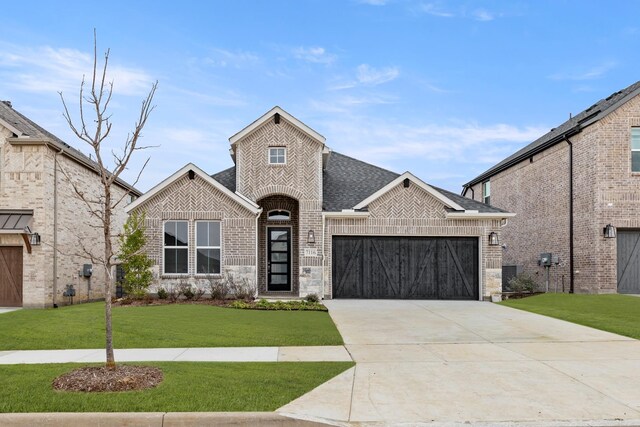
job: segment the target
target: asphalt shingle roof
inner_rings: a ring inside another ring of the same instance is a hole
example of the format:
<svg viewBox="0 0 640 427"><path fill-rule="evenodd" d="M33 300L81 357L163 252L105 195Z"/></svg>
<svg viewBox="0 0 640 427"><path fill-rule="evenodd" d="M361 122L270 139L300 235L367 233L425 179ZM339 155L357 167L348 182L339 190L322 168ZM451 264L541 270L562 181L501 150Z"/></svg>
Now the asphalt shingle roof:
<svg viewBox="0 0 640 427"><path fill-rule="evenodd" d="M338 212L344 209L350 209L401 175L399 174L336 152L331 152L323 173L323 211ZM464 208L470 210L476 210L482 213L502 213L506 211L461 196L443 189L431 186ZM212 175L214 179L232 191L236 192L235 166Z"/></svg>
<svg viewBox="0 0 640 427"><path fill-rule="evenodd" d="M547 133L503 160L464 185L465 188L485 180L515 163L519 162L544 149L547 145L562 142L562 135L568 134L569 137L572 130L595 123L615 109L621 106L631 98L629 96L640 89L640 80L626 88L612 94L606 98L599 101L563 123L557 127L552 129Z"/></svg>
<svg viewBox="0 0 640 427"><path fill-rule="evenodd" d="M72 157L91 166L97 171L97 163L80 151L71 146L56 136L40 126L16 110L12 108L10 101L0 101L0 119L8 123L25 136L36 139L48 140L64 147L66 153ZM139 195L143 194L122 180L118 178L117 183Z"/></svg>

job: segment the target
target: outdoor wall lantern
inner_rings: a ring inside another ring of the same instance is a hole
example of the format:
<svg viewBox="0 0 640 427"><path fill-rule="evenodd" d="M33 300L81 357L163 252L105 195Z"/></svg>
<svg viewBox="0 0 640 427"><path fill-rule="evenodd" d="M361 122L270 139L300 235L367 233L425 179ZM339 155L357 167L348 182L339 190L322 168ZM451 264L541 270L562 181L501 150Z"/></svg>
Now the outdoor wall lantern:
<svg viewBox="0 0 640 427"><path fill-rule="evenodd" d="M313 230L309 230L307 240L308 243L315 243L315 235Z"/></svg>
<svg viewBox="0 0 640 427"><path fill-rule="evenodd" d="M498 246L499 244L499 238L497 233L495 232L491 232L489 235L489 245L492 246Z"/></svg>
<svg viewBox="0 0 640 427"><path fill-rule="evenodd" d="M40 234L35 232L31 234L30 233L29 241L30 239L30 244L33 246L39 246L41 243L41 236L39 235Z"/></svg>
<svg viewBox="0 0 640 427"><path fill-rule="evenodd" d="M608 224L603 228L604 238L616 238L616 233L617 235L616 229L613 225L609 224Z"/></svg>

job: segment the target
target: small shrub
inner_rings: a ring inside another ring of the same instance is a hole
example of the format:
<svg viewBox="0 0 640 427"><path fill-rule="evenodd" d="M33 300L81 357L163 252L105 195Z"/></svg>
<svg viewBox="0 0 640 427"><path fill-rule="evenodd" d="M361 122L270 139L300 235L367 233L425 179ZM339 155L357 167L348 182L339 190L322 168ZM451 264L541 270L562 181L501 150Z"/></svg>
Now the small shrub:
<svg viewBox="0 0 640 427"><path fill-rule="evenodd" d="M256 289L247 279L243 279L240 284L235 284L235 290L234 294L237 299L248 301L253 301L256 293Z"/></svg>
<svg viewBox="0 0 640 427"><path fill-rule="evenodd" d="M308 294L305 298L305 301L309 303L318 303L320 300L319 296L317 294L313 293L312 294Z"/></svg>
<svg viewBox="0 0 640 427"><path fill-rule="evenodd" d="M194 293L191 285L187 283L180 283L179 288L180 293L184 296L186 300L192 300L195 294Z"/></svg>
<svg viewBox="0 0 640 427"><path fill-rule="evenodd" d="M166 289L162 287L157 290L157 292L158 298L162 300L167 299L168 295L168 293Z"/></svg>
<svg viewBox="0 0 640 427"><path fill-rule="evenodd" d="M537 287L537 283L528 275L522 273L510 279L508 283L510 288L512 292L531 292L535 291Z"/></svg>
<svg viewBox="0 0 640 427"><path fill-rule="evenodd" d="M231 308L240 309L247 309L251 307L248 303L242 300L234 300L230 305Z"/></svg>
<svg viewBox="0 0 640 427"><path fill-rule="evenodd" d="M229 293L227 285L224 279L215 279L209 279L209 288L211 299L216 300L225 300Z"/></svg>
<svg viewBox="0 0 640 427"><path fill-rule="evenodd" d="M168 300L173 303L175 303L179 298L181 294L179 287L175 286L169 286L168 291L167 289Z"/></svg>
<svg viewBox="0 0 640 427"><path fill-rule="evenodd" d="M193 293L193 300L196 301L200 300L205 293L206 291L207 290L203 287L196 286L195 289L195 291Z"/></svg>
<svg viewBox="0 0 640 427"><path fill-rule="evenodd" d="M256 302L255 306L260 308L269 309L271 304L270 302L265 299L261 299L257 302Z"/></svg>

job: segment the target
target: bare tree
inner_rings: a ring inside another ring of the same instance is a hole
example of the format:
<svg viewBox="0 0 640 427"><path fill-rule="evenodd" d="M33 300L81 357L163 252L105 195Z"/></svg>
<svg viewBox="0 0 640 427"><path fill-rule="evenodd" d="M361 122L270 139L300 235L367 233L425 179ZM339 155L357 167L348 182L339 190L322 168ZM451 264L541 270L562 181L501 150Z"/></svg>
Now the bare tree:
<svg viewBox="0 0 640 427"><path fill-rule="evenodd" d="M109 105L112 97L113 81L107 81L107 73L110 50L105 51L103 65L100 70L97 52L97 37L94 29L94 47L93 70L89 85L83 76L79 93L79 116L76 121L73 120L62 92L59 92L64 109L63 115L74 134L81 140L89 145L95 157L95 161L101 184L101 190L97 195L83 191L73 178L65 174L72 186L76 196L85 204L90 215L96 220L104 238L103 252L98 256L89 248L82 246L84 253L104 268L105 276L106 367L115 369L115 362L113 345L111 301L112 293L112 269L114 265L113 239L117 236L112 233L112 218L115 209L124 202L127 192L118 197L111 189L125 170L134 153L150 147L138 144L143 129L154 107L152 102L159 82L154 82L148 94L143 101L133 131L128 134L121 151L110 150L111 164L106 162L103 144L110 134L112 126L110 120ZM132 186L136 185L149 160L147 157Z"/></svg>

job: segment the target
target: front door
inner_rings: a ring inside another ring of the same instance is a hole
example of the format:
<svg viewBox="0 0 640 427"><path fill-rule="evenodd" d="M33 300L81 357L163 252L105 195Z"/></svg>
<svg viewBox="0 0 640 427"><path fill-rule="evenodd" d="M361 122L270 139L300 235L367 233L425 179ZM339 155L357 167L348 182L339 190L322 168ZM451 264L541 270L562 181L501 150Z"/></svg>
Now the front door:
<svg viewBox="0 0 640 427"><path fill-rule="evenodd" d="M267 227L267 291L291 291L291 230L290 228L280 227Z"/></svg>

